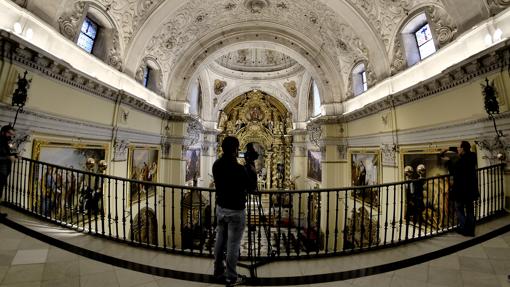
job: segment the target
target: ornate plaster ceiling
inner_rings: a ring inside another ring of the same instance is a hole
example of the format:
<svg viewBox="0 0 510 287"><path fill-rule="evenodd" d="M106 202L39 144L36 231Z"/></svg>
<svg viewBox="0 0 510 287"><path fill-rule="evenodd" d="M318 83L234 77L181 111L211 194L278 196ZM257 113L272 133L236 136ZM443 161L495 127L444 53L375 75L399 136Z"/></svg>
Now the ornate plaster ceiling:
<svg viewBox="0 0 510 287"><path fill-rule="evenodd" d="M231 70L242 72L261 72L263 73L280 71L291 67L297 64L296 60L285 54L274 50L255 48L249 48L245 49L240 49L236 51L230 52L216 59L215 62L220 65Z"/></svg>

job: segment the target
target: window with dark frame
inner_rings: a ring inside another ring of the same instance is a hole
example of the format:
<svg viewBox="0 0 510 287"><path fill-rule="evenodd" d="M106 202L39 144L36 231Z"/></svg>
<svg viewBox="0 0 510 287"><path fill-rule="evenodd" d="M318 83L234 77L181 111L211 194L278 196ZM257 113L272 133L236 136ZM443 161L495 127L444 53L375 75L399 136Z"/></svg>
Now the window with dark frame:
<svg viewBox="0 0 510 287"><path fill-rule="evenodd" d="M93 21L90 18L86 17L83 22L77 42L77 45L89 53L92 53L98 30L98 25Z"/></svg>
<svg viewBox="0 0 510 287"><path fill-rule="evenodd" d="M421 27L414 33L419 52L420 58L422 60L426 58L432 54L436 52L436 50L430 29L430 27L428 23L427 23Z"/></svg>
<svg viewBox="0 0 510 287"><path fill-rule="evenodd" d="M143 85L144 87L148 87L149 82L151 74L151 68L149 66L145 66L143 76Z"/></svg>
<svg viewBox="0 0 510 287"><path fill-rule="evenodd" d="M363 92L367 91L368 87L367 79L366 75L366 71L364 70L360 73L362 82Z"/></svg>

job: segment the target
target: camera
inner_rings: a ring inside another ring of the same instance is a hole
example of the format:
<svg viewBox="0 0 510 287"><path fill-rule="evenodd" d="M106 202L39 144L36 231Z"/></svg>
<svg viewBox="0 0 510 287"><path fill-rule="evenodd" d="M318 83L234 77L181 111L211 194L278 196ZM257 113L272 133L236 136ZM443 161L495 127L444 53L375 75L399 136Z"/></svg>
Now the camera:
<svg viewBox="0 0 510 287"><path fill-rule="evenodd" d="M253 162L257 159L259 155L255 150L252 143L248 143L246 146L246 152L244 153L244 157L247 162Z"/></svg>

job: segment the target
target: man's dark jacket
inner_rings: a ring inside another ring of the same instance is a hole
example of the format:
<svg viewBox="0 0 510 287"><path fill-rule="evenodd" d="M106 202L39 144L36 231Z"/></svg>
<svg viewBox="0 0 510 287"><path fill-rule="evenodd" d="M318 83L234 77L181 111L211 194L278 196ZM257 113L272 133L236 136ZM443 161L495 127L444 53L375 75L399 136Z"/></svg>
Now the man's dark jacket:
<svg viewBox="0 0 510 287"><path fill-rule="evenodd" d="M10 174L11 170L11 161L9 157L10 156L12 155L7 138L4 136L0 136L0 176L7 176Z"/></svg>
<svg viewBox="0 0 510 287"><path fill-rule="evenodd" d="M245 209L246 203L246 197L247 191L253 189L253 180L245 167L238 163L235 157L222 156L220 159L216 160L213 166L213 175L215 183L217 198L217 204L223 208L235 210L241 210Z"/></svg>
<svg viewBox="0 0 510 287"><path fill-rule="evenodd" d="M467 152L461 155L460 155L459 159L454 162L453 175L454 179L453 188L453 197L455 201L462 202L468 202L477 200L479 197L478 180L476 170L476 154L472 152Z"/></svg>

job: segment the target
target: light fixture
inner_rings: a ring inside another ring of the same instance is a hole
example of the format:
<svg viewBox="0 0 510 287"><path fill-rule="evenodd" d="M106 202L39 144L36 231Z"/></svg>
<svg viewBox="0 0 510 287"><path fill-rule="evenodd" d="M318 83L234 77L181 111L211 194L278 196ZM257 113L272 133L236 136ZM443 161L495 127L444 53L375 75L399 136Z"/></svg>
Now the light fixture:
<svg viewBox="0 0 510 287"><path fill-rule="evenodd" d="M494 81L489 82L489 81L486 77L485 81L485 85L482 84L482 92L484 99L484 107L489 117L493 122L494 128L496 132L498 138L503 136L503 133L497 129L495 117L496 114L499 114L499 104L496 97L497 93L494 85Z"/></svg>
<svg viewBox="0 0 510 287"><path fill-rule="evenodd" d="M20 23L19 22L15 22L13 28L14 26L14 32L17 34L21 34L22 30L22 27Z"/></svg>
<svg viewBox="0 0 510 287"><path fill-rule="evenodd" d="M501 41L503 32L502 31L499 27L498 29L496 29L493 35L493 40L494 42L498 42Z"/></svg>
<svg viewBox="0 0 510 287"><path fill-rule="evenodd" d="M489 34L487 34L484 39L485 44L488 46L492 45L492 36Z"/></svg>
<svg viewBox="0 0 510 287"><path fill-rule="evenodd" d="M33 30L30 28L28 28L25 34L27 40L30 41L32 40L33 36Z"/></svg>

